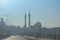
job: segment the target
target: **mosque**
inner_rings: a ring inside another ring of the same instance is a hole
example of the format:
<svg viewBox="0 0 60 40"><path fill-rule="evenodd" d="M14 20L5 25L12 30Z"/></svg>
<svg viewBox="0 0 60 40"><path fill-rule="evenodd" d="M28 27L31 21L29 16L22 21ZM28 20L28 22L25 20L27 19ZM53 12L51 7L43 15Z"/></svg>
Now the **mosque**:
<svg viewBox="0 0 60 40"><path fill-rule="evenodd" d="M28 18L28 26L30 29L32 27L31 22L31 15L29 11ZM27 26L27 18L26 13L24 17L25 21L24 28L26 28ZM41 24L42 23L38 22L33 26L38 26L36 27L40 26L41 29Z"/></svg>

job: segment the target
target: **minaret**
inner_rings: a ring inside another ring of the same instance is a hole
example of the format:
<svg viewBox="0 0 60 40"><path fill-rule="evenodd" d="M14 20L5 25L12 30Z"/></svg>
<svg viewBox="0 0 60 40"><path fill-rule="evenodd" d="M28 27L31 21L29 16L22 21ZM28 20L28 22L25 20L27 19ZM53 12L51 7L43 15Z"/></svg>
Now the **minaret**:
<svg viewBox="0 0 60 40"><path fill-rule="evenodd" d="M30 29L30 20L31 22L30 16L31 18L30 11L28 16L30 17L28 18L29 22L28 20L29 24L28 25Z"/></svg>
<svg viewBox="0 0 60 40"><path fill-rule="evenodd" d="M26 15L25 13L24 20L25 18L25 23L24 27L26 28L27 27L26 20Z"/></svg>

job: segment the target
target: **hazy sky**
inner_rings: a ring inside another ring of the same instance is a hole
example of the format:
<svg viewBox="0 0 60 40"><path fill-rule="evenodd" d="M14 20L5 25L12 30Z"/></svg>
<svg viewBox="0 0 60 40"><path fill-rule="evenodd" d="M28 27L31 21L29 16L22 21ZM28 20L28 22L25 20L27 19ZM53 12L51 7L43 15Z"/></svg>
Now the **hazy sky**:
<svg viewBox="0 0 60 40"><path fill-rule="evenodd" d="M30 10L31 16L31 24L34 25L37 21L41 22L43 27L60 27L60 0L0 0L0 17L3 17L5 21L9 24L19 25L24 26L24 16L26 12L27 16L27 20L28 19L28 15ZM7 19L8 17L8 21Z"/></svg>

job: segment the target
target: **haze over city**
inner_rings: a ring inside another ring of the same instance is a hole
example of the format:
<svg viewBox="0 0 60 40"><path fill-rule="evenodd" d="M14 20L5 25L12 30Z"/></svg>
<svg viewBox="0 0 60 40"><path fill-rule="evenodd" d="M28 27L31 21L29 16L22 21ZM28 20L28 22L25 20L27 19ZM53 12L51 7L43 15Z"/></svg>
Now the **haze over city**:
<svg viewBox="0 0 60 40"><path fill-rule="evenodd" d="M4 19L7 23L7 24L16 25L24 26L24 16L26 12L27 16L27 21L28 19L28 15L30 10L31 16L31 25L35 25L33 24L36 23L38 21L42 23L42 27L49 27L47 28L52 27L60 27L60 0L0 0L0 17L3 17ZM28 24L28 21L27 22Z"/></svg>

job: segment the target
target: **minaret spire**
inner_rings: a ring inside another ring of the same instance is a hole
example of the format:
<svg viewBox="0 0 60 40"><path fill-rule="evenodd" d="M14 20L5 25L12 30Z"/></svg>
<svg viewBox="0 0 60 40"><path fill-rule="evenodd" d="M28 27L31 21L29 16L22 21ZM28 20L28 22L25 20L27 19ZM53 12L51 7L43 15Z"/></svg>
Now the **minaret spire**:
<svg viewBox="0 0 60 40"><path fill-rule="evenodd" d="M27 27L26 18L26 12L24 18L25 19L25 23L24 27L26 28Z"/></svg>
<svg viewBox="0 0 60 40"><path fill-rule="evenodd" d="M29 16L28 20L29 18L29 22L28 26L30 27L30 23L31 19L30 20L31 14L30 16L30 12L29 10L29 15L27 16Z"/></svg>

